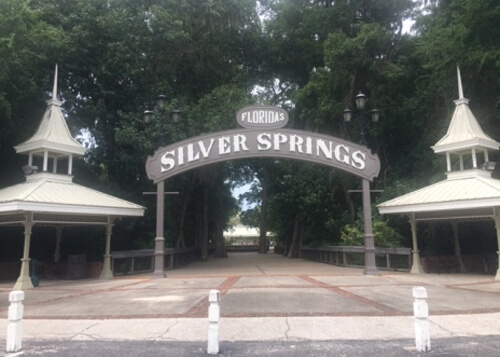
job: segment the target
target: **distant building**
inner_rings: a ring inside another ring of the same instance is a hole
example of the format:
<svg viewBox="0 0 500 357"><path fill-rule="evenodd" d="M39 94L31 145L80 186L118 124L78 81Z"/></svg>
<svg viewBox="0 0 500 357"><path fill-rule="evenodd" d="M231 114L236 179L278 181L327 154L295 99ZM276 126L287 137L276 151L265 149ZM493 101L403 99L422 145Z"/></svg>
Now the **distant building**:
<svg viewBox="0 0 500 357"><path fill-rule="evenodd" d="M240 223L229 229L224 232L224 238L227 245L258 245L259 238L260 232L258 228L244 226L244 225ZM267 236L270 241L274 240L275 234L271 232L267 232Z"/></svg>

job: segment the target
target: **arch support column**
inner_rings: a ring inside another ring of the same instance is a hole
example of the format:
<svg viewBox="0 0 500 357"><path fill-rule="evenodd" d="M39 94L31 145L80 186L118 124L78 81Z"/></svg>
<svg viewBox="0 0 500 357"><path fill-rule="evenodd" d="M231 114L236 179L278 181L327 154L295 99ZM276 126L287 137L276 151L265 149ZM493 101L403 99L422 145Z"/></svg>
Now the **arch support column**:
<svg viewBox="0 0 500 357"><path fill-rule="evenodd" d="M370 183L367 179L363 179L363 203L364 221L365 241L364 254L365 262L364 275L378 275L378 271L376 267L375 248L374 241L374 237L372 223L371 201L370 192Z"/></svg>
<svg viewBox="0 0 500 357"><path fill-rule="evenodd" d="M413 252L412 266L410 272L410 273L415 274L423 274L424 270L422 266L420 261L420 257L418 247L417 235L418 231L417 228L417 224L414 213L413 213L409 215L409 222L411 227L412 237L412 243L413 247L412 254Z"/></svg>
<svg viewBox="0 0 500 357"><path fill-rule="evenodd" d="M100 275L100 279L112 279L113 277L113 273L111 269L111 253L110 249L112 230L114 224L113 223L114 220L110 217L108 217L108 222L106 225L106 243L104 259L103 263L103 267Z"/></svg>
<svg viewBox="0 0 500 357"><path fill-rule="evenodd" d="M153 278L165 278L164 265L164 248L165 244L164 231L164 209L165 201L164 203L165 187L165 181L164 180L157 182L157 201L156 224L156 231L154 257L154 267Z"/></svg>
<svg viewBox="0 0 500 357"><path fill-rule="evenodd" d="M24 245L23 258L20 260L22 261L20 274L14 286L13 290L24 290L34 288L29 274L29 264L31 259L29 258L30 244L31 237L33 224L33 213L29 211L26 215L26 220L24 224L25 228L24 235L25 236Z"/></svg>

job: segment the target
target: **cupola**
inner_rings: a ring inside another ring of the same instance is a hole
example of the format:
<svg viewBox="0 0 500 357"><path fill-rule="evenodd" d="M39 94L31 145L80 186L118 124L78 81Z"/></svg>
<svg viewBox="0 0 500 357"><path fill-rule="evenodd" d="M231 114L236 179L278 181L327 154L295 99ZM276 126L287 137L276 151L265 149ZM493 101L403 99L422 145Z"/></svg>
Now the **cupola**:
<svg viewBox="0 0 500 357"><path fill-rule="evenodd" d="M61 109L61 102L57 97L57 89L58 69L56 64L54 79L52 98L47 101L47 107L40 124L36 132L32 137L20 144L14 147L17 153L28 155L28 161L27 165L23 166L27 181L36 180L42 178L48 178L67 181L72 181L72 174L73 158L85 155L85 148L77 140L72 137Z"/></svg>
<svg viewBox="0 0 500 357"><path fill-rule="evenodd" d="M490 178L496 163L489 161L488 150L499 150L500 144L496 141L484 133L469 106L469 99L464 97L459 67L457 65L458 90L459 98L454 101L456 107L447 132L444 137L435 144L432 148L435 153L445 153L447 162L447 178L463 177L470 175L477 175Z"/></svg>

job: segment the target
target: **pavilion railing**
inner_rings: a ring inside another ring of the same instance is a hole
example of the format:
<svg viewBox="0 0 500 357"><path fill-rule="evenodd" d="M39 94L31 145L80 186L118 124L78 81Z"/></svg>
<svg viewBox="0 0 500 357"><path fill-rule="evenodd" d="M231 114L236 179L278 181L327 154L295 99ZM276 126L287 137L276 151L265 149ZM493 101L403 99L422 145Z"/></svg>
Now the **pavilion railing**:
<svg viewBox="0 0 500 357"><path fill-rule="evenodd" d="M342 266L357 267L364 267L364 246L340 246L310 247L306 246L301 248L301 258L307 260ZM396 248L385 248L375 247L376 267L382 270L410 271L412 261L411 248L398 247Z"/></svg>
<svg viewBox="0 0 500 357"><path fill-rule="evenodd" d="M115 251L111 252L112 258L112 271L115 276L120 275L138 274L152 272L154 269L154 249L143 249L141 250ZM164 256L164 266L165 270L171 270L198 260L200 260L200 248L166 248Z"/></svg>

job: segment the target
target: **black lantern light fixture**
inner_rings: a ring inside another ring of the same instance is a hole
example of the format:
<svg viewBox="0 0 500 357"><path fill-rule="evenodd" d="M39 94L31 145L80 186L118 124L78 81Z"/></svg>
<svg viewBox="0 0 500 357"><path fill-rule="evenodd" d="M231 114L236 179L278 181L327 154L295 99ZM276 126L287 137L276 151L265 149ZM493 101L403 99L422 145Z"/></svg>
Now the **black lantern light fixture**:
<svg viewBox="0 0 500 357"><path fill-rule="evenodd" d="M167 103L167 96L163 94L159 94L156 99L158 107L161 109L164 109Z"/></svg>
<svg viewBox="0 0 500 357"><path fill-rule="evenodd" d="M359 92L357 96L355 98L356 107L360 110L362 110L365 108L367 97L363 93Z"/></svg>
<svg viewBox="0 0 500 357"><path fill-rule="evenodd" d="M177 123L180 121L181 115L181 111L177 109L174 109L171 113L172 122Z"/></svg>
<svg viewBox="0 0 500 357"><path fill-rule="evenodd" d="M156 97L156 105L155 109L157 108L160 116L161 116L160 120L159 131L159 144L164 144L165 138L165 124L168 119L164 115L168 100L167 95L161 94ZM143 114L143 118L145 123L147 124L151 123L156 112L155 110L146 109ZM173 123L178 123L181 118L181 111L177 109L173 109L171 113L170 118Z"/></svg>
<svg viewBox="0 0 500 357"><path fill-rule="evenodd" d="M347 108L343 111L344 121L347 123L351 121L352 117L352 115L353 111L351 109Z"/></svg>
<svg viewBox="0 0 500 357"><path fill-rule="evenodd" d="M360 132L360 143L366 146L366 132L369 127L369 123L366 117L366 105L368 99L366 95L361 92L355 97L355 102L356 108L360 113L359 117L361 129ZM349 123L353 120L353 110L346 108L343 112L344 122ZM374 109L370 111L371 119L373 123L377 123L380 117L380 113L378 109Z"/></svg>
<svg viewBox="0 0 500 357"><path fill-rule="evenodd" d="M167 96L163 94L161 94L156 97L156 104L157 108L161 111L164 111L168 101ZM155 112L153 110L147 109L143 112L144 122L149 123L152 119ZM177 109L173 109L171 113L171 117L172 121L176 123L180 121L181 115L181 111Z"/></svg>
<svg viewBox="0 0 500 357"><path fill-rule="evenodd" d="M144 122L147 123L151 122L151 121L153 117L154 112L150 110L145 110L143 114L144 118Z"/></svg>

